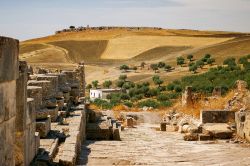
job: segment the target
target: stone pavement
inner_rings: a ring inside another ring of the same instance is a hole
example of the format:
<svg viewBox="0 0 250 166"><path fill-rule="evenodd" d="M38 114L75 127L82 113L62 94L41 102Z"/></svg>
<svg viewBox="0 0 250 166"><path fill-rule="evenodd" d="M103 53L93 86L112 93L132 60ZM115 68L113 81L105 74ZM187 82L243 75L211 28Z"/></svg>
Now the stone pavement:
<svg viewBox="0 0 250 166"><path fill-rule="evenodd" d="M207 141L195 142L184 141L182 134L174 132L165 132L157 131L156 129L159 125L156 126L151 124L142 124L134 128L129 128L121 132L121 137L122 141L86 141L82 148L81 154L79 158L78 165L95 165L93 166L104 165L159 165L170 166L174 165L193 166L205 166L209 165L214 166L239 166L250 165L250 148L237 144L227 143L224 141Z"/></svg>

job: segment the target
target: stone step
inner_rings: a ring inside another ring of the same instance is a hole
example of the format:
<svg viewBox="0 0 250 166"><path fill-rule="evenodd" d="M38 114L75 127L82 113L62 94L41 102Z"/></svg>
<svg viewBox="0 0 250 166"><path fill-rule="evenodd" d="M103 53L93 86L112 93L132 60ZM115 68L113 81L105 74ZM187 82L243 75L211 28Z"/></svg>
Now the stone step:
<svg viewBox="0 0 250 166"><path fill-rule="evenodd" d="M41 138L45 138L51 129L51 119L49 115L47 118L48 119L41 120L37 120L36 123L36 131L39 132L39 133L41 137Z"/></svg>

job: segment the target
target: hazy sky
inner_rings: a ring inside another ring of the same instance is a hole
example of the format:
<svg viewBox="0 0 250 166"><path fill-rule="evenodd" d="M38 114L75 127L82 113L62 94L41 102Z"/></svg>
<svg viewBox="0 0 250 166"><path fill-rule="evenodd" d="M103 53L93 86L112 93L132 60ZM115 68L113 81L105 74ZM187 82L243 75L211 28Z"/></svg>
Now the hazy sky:
<svg viewBox="0 0 250 166"><path fill-rule="evenodd" d="M152 26L167 28L188 29L215 30L222 30L233 31L250 32L250 0L0 0L0 35L12 37L22 40L53 34L57 30L65 28L71 25L80 26L84 26L88 25L93 26Z"/></svg>

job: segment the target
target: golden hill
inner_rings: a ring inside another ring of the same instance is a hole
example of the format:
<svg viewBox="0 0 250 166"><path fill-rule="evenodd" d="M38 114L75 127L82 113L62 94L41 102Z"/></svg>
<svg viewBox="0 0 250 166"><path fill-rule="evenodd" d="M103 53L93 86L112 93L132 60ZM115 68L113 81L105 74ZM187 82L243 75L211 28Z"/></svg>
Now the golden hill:
<svg viewBox="0 0 250 166"><path fill-rule="evenodd" d="M144 61L148 63L163 61L172 65L175 65L177 56L185 56L192 53L197 59L208 53L212 55L219 64L225 57L232 56L237 58L250 53L250 35L242 33L222 32L187 30L143 29L134 30L123 28L114 28L116 29L104 30L87 30L79 32L66 32L41 38L21 42L20 51L20 56L22 60L26 60L30 64L55 68L64 68L79 62L82 61L92 66L87 66L87 71L96 75L100 75L99 79L103 80L107 78L111 79L115 79L120 73L117 67L121 64L124 63L131 65L137 65ZM139 77L134 73L130 73L132 79L139 80L148 79L155 73L149 73L145 72ZM174 74L175 76L182 75L183 71L179 69L179 74L178 72ZM90 80L95 79L96 77L89 76Z"/></svg>

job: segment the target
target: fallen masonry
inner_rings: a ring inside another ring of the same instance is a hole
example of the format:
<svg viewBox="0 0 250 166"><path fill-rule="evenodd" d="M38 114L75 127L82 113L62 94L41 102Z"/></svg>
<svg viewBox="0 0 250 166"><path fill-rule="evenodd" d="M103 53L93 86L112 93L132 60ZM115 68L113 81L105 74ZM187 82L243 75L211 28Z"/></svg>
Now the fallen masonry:
<svg viewBox="0 0 250 166"><path fill-rule="evenodd" d="M197 119L191 116L182 113L178 113L174 111L167 114L163 117L163 120L160 124L160 131L177 131L184 134L183 138L187 141L203 141L219 139L231 139L235 135L244 139L250 142L250 116L249 105L250 93L247 89L247 84L243 81L237 81L236 85L237 87L234 98L229 101L229 106L226 107L225 110L202 110L200 113L200 119ZM185 103L192 103L188 101L190 101L192 97L187 97L192 95L191 87L187 87L185 92L183 94L182 100L183 106L188 108L190 105ZM238 106L242 106L241 108L235 107L235 105ZM239 109L235 113L235 109Z"/></svg>

